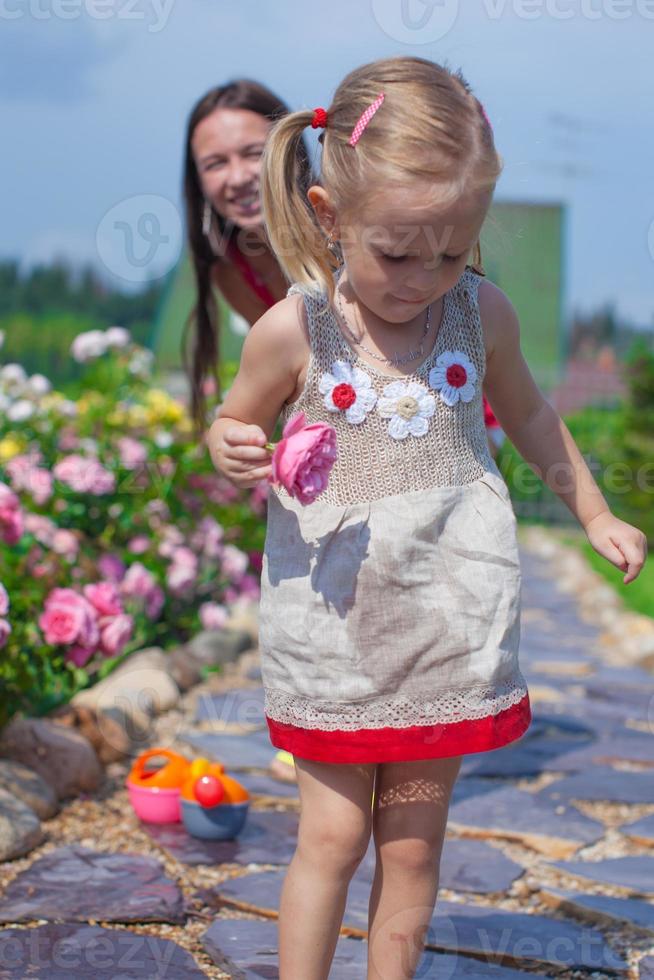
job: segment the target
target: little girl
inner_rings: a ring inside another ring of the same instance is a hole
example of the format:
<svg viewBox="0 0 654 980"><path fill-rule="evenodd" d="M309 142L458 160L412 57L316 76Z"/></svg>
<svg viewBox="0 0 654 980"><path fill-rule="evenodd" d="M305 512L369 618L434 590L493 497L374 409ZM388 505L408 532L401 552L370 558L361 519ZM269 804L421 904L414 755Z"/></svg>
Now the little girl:
<svg viewBox="0 0 654 980"><path fill-rule="evenodd" d="M336 428L338 454L326 491L306 507L279 486L271 487L261 588L260 639L266 716L272 744L295 755L301 811L297 848L284 881L278 920L281 980L326 979L341 926L349 883L373 836L377 860L368 921L368 980L406 980L414 975L437 896L440 860L451 792L464 754L497 749L523 736L531 721L529 695L518 661L521 574L514 516L507 487L488 449L482 404L482 381L507 438L576 516L596 551L625 571L624 584L637 577L646 557L644 534L613 516L565 425L538 389L520 352L518 317L505 294L469 266L502 166L485 112L461 75L425 59L397 56L354 69L338 87L330 108L291 113L273 126L263 155L261 192L272 247L292 284L287 296L258 319L244 341L240 370L206 438L215 466L239 487L250 487L272 473L266 445L280 416L284 423L299 410ZM296 149L308 124L322 128L321 181L302 195L296 183Z"/></svg>

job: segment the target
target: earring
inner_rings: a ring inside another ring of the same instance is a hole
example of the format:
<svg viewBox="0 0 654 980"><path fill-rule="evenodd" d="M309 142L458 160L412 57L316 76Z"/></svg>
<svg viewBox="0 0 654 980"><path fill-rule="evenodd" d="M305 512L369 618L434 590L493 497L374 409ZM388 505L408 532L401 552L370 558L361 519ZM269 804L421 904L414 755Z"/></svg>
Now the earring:
<svg viewBox="0 0 654 980"><path fill-rule="evenodd" d="M211 227L212 211L209 201L205 198L202 222L202 231L205 236L208 236Z"/></svg>
<svg viewBox="0 0 654 980"><path fill-rule="evenodd" d="M327 242L327 247L330 251L334 252L336 250L337 246L334 240L334 233L331 229Z"/></svg>

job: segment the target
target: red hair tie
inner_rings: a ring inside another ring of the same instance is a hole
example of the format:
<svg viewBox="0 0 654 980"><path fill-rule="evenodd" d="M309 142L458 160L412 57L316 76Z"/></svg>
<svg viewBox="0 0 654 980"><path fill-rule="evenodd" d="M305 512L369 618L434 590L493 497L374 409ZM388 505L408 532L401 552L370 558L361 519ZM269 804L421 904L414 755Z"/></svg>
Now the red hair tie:
<svg viewBox="0 0 654 980"><path fill-rule="evenodd" d="M311 123L312 128L323 128L327 126L327 111L323 108L319 107L319 108L314 109L314 114Z"/></svg>

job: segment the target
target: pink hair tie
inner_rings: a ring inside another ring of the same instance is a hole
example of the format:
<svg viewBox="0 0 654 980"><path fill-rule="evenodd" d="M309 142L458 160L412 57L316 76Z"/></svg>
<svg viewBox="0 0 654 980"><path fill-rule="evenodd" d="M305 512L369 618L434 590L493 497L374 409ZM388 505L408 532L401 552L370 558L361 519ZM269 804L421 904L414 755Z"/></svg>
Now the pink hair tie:
<svg viewBox="0 0 654 980"><path fill-rule="evenodd" d="M354 147L360 138L370 120L383 102L385 97L384 93L380 93L373 103L363 112L354 127L351 135L348 141L350 145Z"/></svg>

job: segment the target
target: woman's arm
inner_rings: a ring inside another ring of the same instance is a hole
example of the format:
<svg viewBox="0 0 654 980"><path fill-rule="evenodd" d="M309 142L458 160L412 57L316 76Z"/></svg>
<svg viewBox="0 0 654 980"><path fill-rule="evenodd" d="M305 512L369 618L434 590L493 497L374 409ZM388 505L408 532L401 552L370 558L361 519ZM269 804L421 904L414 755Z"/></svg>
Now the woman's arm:
<svg viewBox="0 0 654 980"><path fill-rule="evenodd" d="M479 287L479 307L487 348L487 358L484 387L495 414L505 432L520 454L547 486L559 496L583 527L595 549L614 564L628 572L624 584L637 576L647 554L647 541L642 532L614 516L566 425L538 388L520 350L520 327L516 311L502 290L485 280Z"/></svg>
<svg viewBox="0 0 654 980"><path fill-rule="evenodd" d="M308 335L303 297L296 294L277 302L252 326L243 343L239 370L206 436L207 444L214 466L236 485L242 487L253 486L271 473L270 452L263 447L272 435L282 406L296 388L299 375L308 357Z"/></svg>

